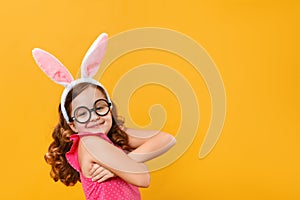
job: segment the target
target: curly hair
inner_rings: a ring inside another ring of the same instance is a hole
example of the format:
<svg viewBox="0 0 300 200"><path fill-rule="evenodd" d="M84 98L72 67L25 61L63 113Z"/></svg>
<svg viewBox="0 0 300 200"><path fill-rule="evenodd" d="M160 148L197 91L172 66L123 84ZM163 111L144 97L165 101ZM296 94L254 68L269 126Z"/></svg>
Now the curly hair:
<svg viewBox="0 0 300 200"><path fill-rule="evenodd" d="M65 120L63 116L59 104L59 121L52 133L53 142L49 145L48 152L44 155L45 160L51 167L50 175L56 183L59 180L67 186L72 186L76 184L80 179L80 175L68 162L65 155L70 149L73 143L70 139L70 135L76 134ZM122 129L124 121L118 118L116 111L115 106L113 106L112 113L112 126L110 130L107 135L110 140L117 146L121 147L124 151L131 151L133 150L128 143L128 135ZM103 88L89 83L81 83L73 87L66 98L65 107L67 112L70 116L71 110L71 104L72 100L88 87L94 87L98 89L105 95Z"/></svg>

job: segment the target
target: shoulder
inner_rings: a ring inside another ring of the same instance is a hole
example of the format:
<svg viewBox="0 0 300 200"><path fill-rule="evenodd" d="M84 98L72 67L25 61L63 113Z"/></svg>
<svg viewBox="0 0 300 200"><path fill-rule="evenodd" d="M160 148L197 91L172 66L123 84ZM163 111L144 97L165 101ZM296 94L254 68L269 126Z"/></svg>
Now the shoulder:
<svg viewBox="0 0 300 200"><path fill-rule="evenodd" d="M81 134L78 138L78 160L82 173L85 177L90 178L89 170L90 170L92 165L95 161L94 157L93 157L89 151L86 146L87 141L94 141L94 142L96 145L102 143L100 142L105 142L99 135L83 134Z"/></svg>
<svg viewBox="0 0 300 200"><path fill-rule="evenodd" d="M90 162L93 162L94 159L93 158L91 154L90 155L91 148L94 149L98 150L102 145L104 143L108 143L105 138L101 137L98 135L88 135L84 136L81 136L78 145L78 152L79 160L81 159L90 160ZM89 148L86 147L89 146Z"/></svg>

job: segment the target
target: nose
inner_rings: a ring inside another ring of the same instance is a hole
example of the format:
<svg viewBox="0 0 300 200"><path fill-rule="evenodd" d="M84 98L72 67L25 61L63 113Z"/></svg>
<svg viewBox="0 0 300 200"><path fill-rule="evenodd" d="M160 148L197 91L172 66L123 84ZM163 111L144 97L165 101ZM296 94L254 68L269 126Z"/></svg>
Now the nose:
<svg viewBox="0 0 300 200"><path fill-rule="evenodd" d="M91 115L90 121L95 121L99 119L100 118L99 114L98 116L94 110L93 112L92 110Z"/></svg>

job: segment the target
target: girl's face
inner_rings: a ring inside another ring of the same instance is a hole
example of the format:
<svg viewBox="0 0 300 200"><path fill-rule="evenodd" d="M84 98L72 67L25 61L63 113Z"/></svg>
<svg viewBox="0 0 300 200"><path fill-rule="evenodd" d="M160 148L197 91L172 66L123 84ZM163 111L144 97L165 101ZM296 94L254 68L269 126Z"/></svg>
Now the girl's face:
<svg viewBox="0 0 300 200"><path fill-rule="evenodd" d="M110 110L107 115L103 116L100 116L95 113L95 111L91 111L91 116L89 120L85 123L80 123L75 120L74 121L69 123L69 124L71 128L74 132L95 133L102 133L107 134L111 128L112 126L112 116ZM87 88L76 97L73 100L71 104L71 117L74 117L74 112L78 107L83 106L89 109L93 108L96 101L100 99L104 99L106 100L105 96L100 90L95 87L90 86ZM81 114L80 112L79 115Z"/></svg>

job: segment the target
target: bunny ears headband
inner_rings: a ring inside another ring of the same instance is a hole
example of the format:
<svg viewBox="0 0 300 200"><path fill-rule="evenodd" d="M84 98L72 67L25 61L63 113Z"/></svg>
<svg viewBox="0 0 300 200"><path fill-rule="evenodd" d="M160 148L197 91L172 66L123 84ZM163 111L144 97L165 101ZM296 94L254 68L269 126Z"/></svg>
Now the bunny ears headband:
<svg viewBox="0 0 300 200"><path fill-rule="evenodd" d="M111 103L111 101L108 93L104 86L92 77L97 73L102 59L105 53L106 48L107 44L107 39L108 37L106 33L102 33L94 42L87 52L82 62L81 67L81 78L75 80L67 69L59 60L49 53L41 49L37 48L33 49L32 53L35 60L37 64L48 77L56 83L64 86L65 88L62 94L61 99L61 110L64 117L68 124L70 121L65 106L66 97L72 88L76 85L80 83L90 83L99 86L104 89L109 102Z"/></svg>

